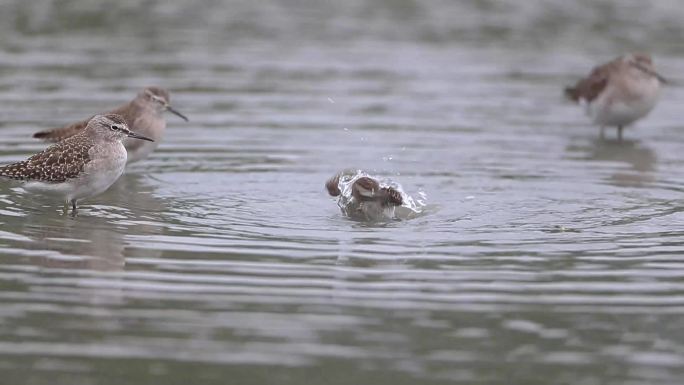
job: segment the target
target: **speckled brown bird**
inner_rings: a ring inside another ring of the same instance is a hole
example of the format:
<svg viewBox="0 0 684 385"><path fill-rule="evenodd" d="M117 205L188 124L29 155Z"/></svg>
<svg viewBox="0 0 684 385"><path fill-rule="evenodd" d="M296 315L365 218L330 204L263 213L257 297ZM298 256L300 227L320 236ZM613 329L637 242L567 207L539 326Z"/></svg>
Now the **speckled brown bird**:
<svg viewBox="0 0 684 385"><path fill-rule="evenodd" d="M121 141L128 138L138 140L153 141L150 138L131 132L122 116L115 114L93 116L84 129L74 135L53 145L23 161L0 167L0 177L18 180L24 182L22 187L28 191L52 194L62 197L66 202L71 204L74 215L77 208L77 201L100 194L110 187L124 172L128 153Z"/></svg>
<svg viewBox="0 0 684 385"><path fill-rule="evenodd" d="M167 90L157 87L146 87L131 101L108 113L122 115L131 131L155 140L151 142L129 139L125 139L124 144L128 152L128 164L145 158L154 151L164 135L166 123L163 113L168 111L188 121L187 117L170 106L170 96ZM67 126L47 130L36 133L32 137L52 142L58 142L81 132L86 126L90 118Z"/></svg>

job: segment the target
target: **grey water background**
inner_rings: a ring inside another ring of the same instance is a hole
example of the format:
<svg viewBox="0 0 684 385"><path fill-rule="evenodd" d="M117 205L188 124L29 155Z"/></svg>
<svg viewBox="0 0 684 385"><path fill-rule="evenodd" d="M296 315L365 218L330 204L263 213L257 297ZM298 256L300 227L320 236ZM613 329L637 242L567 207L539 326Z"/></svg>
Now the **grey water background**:
<svg viewBox="0 0 684 385"><path fill-rule="evenodd" d="M652 52L661 73L676 80L684 78L684 10L679 1L460 0L230 1L4 1L0 4L0 164L19 160L45 147L29 137L34 131L80 119L130 100L142 86L154 84L171 89L173 105L192 119L188 124L169 114L167 136L154 155L132 167L108 192L83 204L77 219L62 214L60 202L28 195L9 183L0 184L0 384L681 384L684 380L684 128L682 87L668 87L653 114L625 132L626 141L602 140L578 108L562 100L561 89L597 63L632 50ZM424 192L428 204L424 214L411 220L372 225L346 220L322 187L327 178L346 168L357 168L398 181L411 196Z"/></svg>

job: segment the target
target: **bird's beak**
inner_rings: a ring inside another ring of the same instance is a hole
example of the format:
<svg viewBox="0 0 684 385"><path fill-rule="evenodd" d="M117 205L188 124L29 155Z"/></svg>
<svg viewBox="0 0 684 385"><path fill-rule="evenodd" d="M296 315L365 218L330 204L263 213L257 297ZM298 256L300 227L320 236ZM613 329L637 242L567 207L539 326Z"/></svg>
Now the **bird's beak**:
<svg viewBox="0 0 684 385"><path fill-rule="evenodd" d="M190 120L184 115L170 106L171 105L167 105L166 108L168 111L178 116L187 122Z"/></svg>
<svg viewBox="0 0 684 385"><path fill-rule="evenodd" d="M666 85L671 84L671 82L659 74L660 73L654 72L653 75L662 83Z"/></svg>
<svg viewBox="0 0 684 385"><path fill-rule="evenodd" d="M635 66L640 70L656 78L662 83L666 85L672 83L669 81L657 72L655 71L645 67L635 62Z"/></svg>
<svg viewBox="0 0 684 385"><path fill-rule="evenodd" d="M144 140L152 142L154 142L154 140L144 136L137 134L133 132L129 132L127 136L130 138L132 138Z"/></svg>

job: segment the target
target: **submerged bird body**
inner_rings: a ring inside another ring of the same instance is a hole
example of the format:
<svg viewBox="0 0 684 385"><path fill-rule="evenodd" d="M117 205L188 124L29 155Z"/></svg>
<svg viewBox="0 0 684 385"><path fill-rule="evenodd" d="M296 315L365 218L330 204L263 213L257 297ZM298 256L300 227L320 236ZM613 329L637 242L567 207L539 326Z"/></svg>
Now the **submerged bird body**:
<svg viewBox="0 0 684 385"><path fill-rule="evenodd" d="M394 207L402 205L403 201L401 193L392 187L382 187L376 179L366 176L362 176L358 178L351 183L351 193L348 199L342 199L346 196L340 188L340 173L326 182L326 188L330 196L340 196L339 205L343 212L351 218L370 221L386 220L394 218Z"/></svg>
<svg viewBox="0 0 684 385"><path fill-rule="evenodd" d="M142 91L130 102L110 112L110 114L116 114L122 116L132 131L154 140L154 142L136 140L128 138L124 140L124 145L128 153L128 164L145 158L155 150L165 133L166 123L164 116L164 111L169 111L188 121L186 117L169 106L170 96L166 90L156 87L148 87ZM34 134L33 137L52 142L58 142L74 135L84 130L88 123L89 119L66 126L43 131Z"/></svg>
<svg viewBox="0 0 684 385"><path fill-rule="evenodd" d="M24 182L23 187L26 191L45 193L59 196L72 205L75 212L77 201L97 195L105 191L123 174L127 159L127 152L122 142L125 138L142 139L148 141L152 139L131 132L122 116L114 114L97 115L90 120L84 129L72 136L55 144L23 161L0 167L0 177L18 180Z"/></svg>
<svg viewBox="0 0 684 385"><path fill-rule="evenodd" d="M602 127L613 126L618 128L618 134L621 138L622 128L631 124L647 115L655 106L659 98L661 86L666 81L655 71L651 57L641 54L629 54L594 68L589 76L578 81L575 86L566 88L565 93L568 98L585 106L586 113L591 118L592 122Z"/></svg>

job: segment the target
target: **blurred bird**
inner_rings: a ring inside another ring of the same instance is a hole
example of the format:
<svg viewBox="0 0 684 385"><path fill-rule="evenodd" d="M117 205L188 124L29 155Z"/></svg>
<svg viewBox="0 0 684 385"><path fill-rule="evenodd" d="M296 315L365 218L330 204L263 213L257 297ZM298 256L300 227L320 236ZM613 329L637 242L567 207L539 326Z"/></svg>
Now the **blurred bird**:
<svg viewBox="0 0 684 385"><path fill-rule="evenodd" d="M128 164L145 158L156 149L164 134L166 123L163 113L167 110L188 122L187 117L170 106L170 96L167 90L157 87L146 87L132 101L115 109L108 113L122 115L132 131L150 138L155 142L144 142L139 140L127 139L123 143L128 152ZM52 142L57 142L72 136L86 128L89 119L66 126L47 130L36 133L32 137Z"/></svg>
<svg viewBox="0 0 684 385"><path fill-rule="evenodd" d="M571 100L584 106L587 114L595 124L601 126L601 137L605 126L615 126L618 130L618 137L621 141L623 128L645 116L653 109L659 99L661 84L667 84L666 80L656 72L651 57L645 54L635 53L621 56L609 62L594 68L588 77L581 79L573 86L565 88L565 95Z"/></svg>

